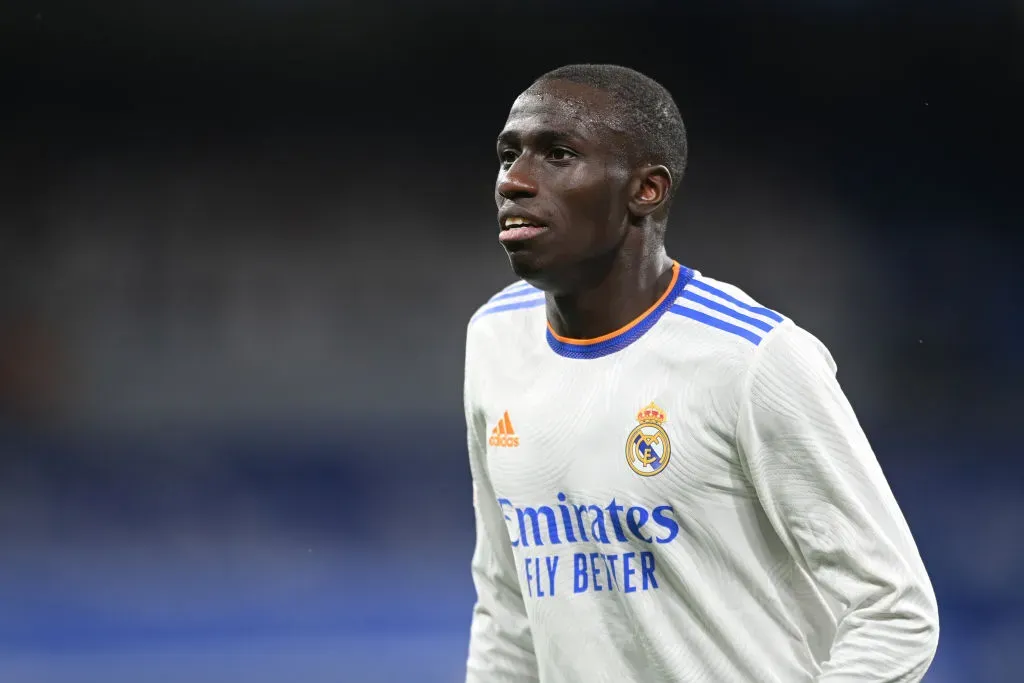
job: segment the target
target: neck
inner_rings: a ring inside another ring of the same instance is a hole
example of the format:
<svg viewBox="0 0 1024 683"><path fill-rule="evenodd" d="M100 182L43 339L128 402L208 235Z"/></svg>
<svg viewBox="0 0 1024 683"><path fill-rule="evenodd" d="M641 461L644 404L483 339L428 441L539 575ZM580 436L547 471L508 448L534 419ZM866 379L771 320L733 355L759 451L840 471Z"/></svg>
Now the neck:
<svg viewBox="0 0 1024 683"><path fill-rule="evenodd" d="M662 245L648 253L620 250L607 266L587 279L587 285L574 292L563 294L548 294L546 310L549 323L555 335L573 339L594 339L614 332L628 325L652 307L668 288L672 280L674 263L667 255Z"/></svg>

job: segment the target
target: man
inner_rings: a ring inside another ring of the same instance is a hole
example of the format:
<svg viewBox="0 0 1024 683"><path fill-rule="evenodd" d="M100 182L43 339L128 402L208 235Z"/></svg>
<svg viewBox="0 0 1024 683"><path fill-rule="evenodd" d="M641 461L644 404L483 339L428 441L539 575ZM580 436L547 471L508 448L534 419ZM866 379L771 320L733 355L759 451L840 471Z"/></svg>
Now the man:
<svg viewBox="0 0 1024 683"><path fill-rule="evenodd" d="M469 683L582 682L764 683L920 681L938 644L935 594L910 533L856 417L836 381L833 361L822 344L787 318L758 304L737 288L704 276L668 258L663 243L669 207L685 167L686 137L678 109L666 89L635 71L616 66L576 65L546 73L516 100L497 143L500 166L496 188L500 240L520 281L497 294L476 313L468 327L465 402L477 529L472 571L478 594L471 630L467 676Z"/></svg>

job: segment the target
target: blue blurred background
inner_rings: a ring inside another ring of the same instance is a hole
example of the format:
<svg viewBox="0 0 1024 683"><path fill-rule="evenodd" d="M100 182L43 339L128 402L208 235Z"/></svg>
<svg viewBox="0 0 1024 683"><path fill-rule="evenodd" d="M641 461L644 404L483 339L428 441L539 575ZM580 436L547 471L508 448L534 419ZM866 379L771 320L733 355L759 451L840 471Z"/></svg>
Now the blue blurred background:
<svg viewBox="0 0 1024 683"><path fill-rule="evenodd" d="M1024 69L1024 5L992 2L873 2L703 3L523 2L492 7L463 0L360 4L276 0L121 3L8 3L0 27L3 128L0 173L0 681L19 683L307 682L442 683L462 678L473 592L469 572L473 527L461 400L464 328L473 310L512 277L495 238L493 141L515 96L541 72L568 62L611 61L639 68L672 89L691 132L691 163L670 223L669 250L679 261L736 284L800 322L828 344L932 573L942 612L942 641L928 683L1024 681L1024 429L1020 203Z"/></svg>

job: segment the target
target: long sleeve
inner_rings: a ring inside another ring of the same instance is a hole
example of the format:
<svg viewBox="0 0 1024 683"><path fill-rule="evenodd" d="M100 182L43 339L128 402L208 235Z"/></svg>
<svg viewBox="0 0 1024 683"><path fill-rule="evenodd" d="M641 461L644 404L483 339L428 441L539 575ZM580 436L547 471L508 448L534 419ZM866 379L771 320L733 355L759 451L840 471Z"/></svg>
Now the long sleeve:
<svg viewBox="0 0 1024 683"><path fill-rule="evenodd" d="M837 631L828 660L822 663L818 683L917 682L924 676L934 655L938 639L938 613L934 593L913 538L864 433L835 376L836 368L823 344L793 324L785 324L768 337L757 350L740 403L737 438L748 473L770 522L798 563L812 576L835 616Z"/></svg>
<svg viewBox="0 0 1024 683"><path fill-rule="evenodd" d="M527 683L538 680L538 670L531 635L507 529L489 478L486 465L486 421L475 400L470 347L468 342L465 384L465 406L470 464L473 485L476 532L476 542L471 567L477 598L473 611L467 667L467 683Z"/></svg>

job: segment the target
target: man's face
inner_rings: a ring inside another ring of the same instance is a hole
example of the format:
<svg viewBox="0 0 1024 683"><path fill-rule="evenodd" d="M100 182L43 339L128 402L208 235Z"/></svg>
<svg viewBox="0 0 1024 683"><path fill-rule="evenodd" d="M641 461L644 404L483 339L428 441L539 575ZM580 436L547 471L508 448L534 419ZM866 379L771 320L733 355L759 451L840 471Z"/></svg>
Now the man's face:
<svg viewBox="0 0 1024 683"><path fill-rule="evenodd" d="M608 95L588 86L562 81L551 81L527 91L515 100L497 145L500 167L494 191L500 227L499 239L508 253L514 271L521 277L541 284L577 279L572 271L584 262L609 254L621 244L629 227L628 193L630 176L625 133L620 122L613 117Z"/></svg>

